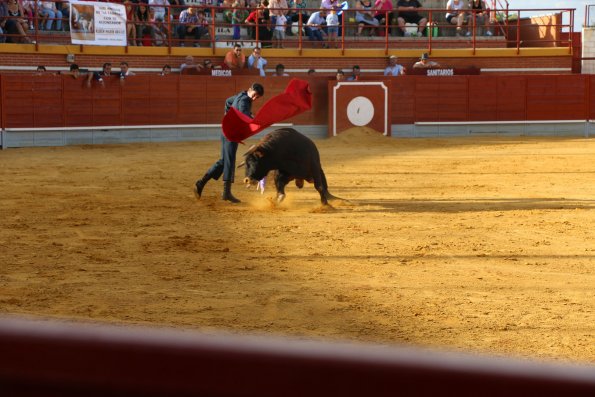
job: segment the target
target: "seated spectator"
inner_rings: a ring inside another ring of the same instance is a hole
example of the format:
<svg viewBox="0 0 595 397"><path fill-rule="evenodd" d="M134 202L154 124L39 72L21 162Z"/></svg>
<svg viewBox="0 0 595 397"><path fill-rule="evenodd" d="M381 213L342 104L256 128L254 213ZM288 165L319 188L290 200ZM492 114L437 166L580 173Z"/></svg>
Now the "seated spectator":
<svg viewBox="0 0 595 397"><path fill-rule="evenodd" d="M413 68L417 69L422 68L431 68L440 67L440 64L436 62L429 59L429 57L428 53L423 53L421 57L420 56L420 61L416 62L413 66Z"/></svg>
<svg viewBox="0 0 595 397"><path fill-rule="evenodd" d="M13 17L6 21L10 21L9 25L10 29L7 29L7 34L15 35L9 40L16 43L25 43L29 44L33 42L27 36L29 24L26 18L25 19L25 14L21 5L17 0L8 0L6 6L6 11L8 16Z"/></svg>
<svg viewBox="0 0 595 397"><path fill-rule="evenodd" d="M162 70L159 75L162 76L166 76L170 74L171 74L171 66L166 64L166 65L163 66Z"/></svg>
<svg viewBox="0 0 595 397"><path fill-rule="evenodd" d="M137 45L142 46L152 46L153 33L151 25L151 19L149 9L147 3L143 2L139 2L134 13L136 30Z"/></svg>
<svg viewBox="0 0 595 397"><path fill-rule="evenodd" d="M69 19L70 15L70 1L68 0L56 0L55 4L57 9L61 12L63 17L64 23L63 27L65 31L69 31L70 29L69 23L67 23Z"/></svg>
<svg viewBox="0 0 595 397"><path fill-rule="evenodd" d="M136 46L136 37L135 14L135 6L131 0L125 0L124 2L126 17L126 23L127 41L128 45ZM72 11L76 10L74 7Z"/></svg>
<svg viewBox="0 0 595 397"><path fill-rule="evenodd" d="M406 30L406 23L418 24L417 36L423 36L423 33L428 21L427 19L419 14L416 9L419 8L423 8L421 3L417 0L397 0L397 6L398 16L397 20L399 28L399 33L404 36L408 36L410 34Z"/></svg>
<svg viewBox="0 0 595 397"><path fill-rule="evenodd" d="M170 19L171 21L179 19L180 14L183 10L185 4L184 0L169 0L169 3L171 7L169 9Z"/></svg>
<svg viewBox="0 0 595 397"><path fill-rule="evenodd" d="M246 57L244 53L243 55L241 44L235 44L233 49L227 53L224 59L224 64L230 69L241 69L245 67L246 61Z"/></svg>
<svg viewBox="0 0 595 397"><path fill-rule="evenodd" d="M227 24L231 24L232 22L232 17L234 4L234 0L223 0L220 5L222 8L223 17L223 21Z"/></svg>
<svg viewBox="0 0 595 397"><path fill-rule="evenodd" d="M359 80L361 72L361 70L359 66L358 65L354 65L352 68L352 73L345 79L348 81L355 81Z"/></svg>
<svg viewBox="0 0 595 397"><path fill-rule="evenodd" d="M150 7L150 13L152 16L153 20L161 19L161 21L165 21L166 17L166 10L165 6L169 4L168 0L148 0L148 3Z"/></svg>
<svg viewBox="0 0 595 397"><path fill-rule="evenodd" d="M285 68L283 64L277 64L275 68L275 71L274 76L289 76L289 74L285 73Z"/></svg>
<svg viewBox="0 0 595 397"><path fill-rule="evenodd" d="M315 74L316 73L315 69L309 69L307 73L308 76L311 76Z"/></svg>
<svg viewBox="0 0 595 397"><path fill-rule="evenodd" d="M268 63L266 59L261 56L261 48L255 47L252 52L252 54L248 58L247 63L249 69L258 69L260 76L264 77L266 75L265 68Z"/></svg>
<svg viewBox="0 0 595 397"><path fill-rule="evenodd" d="M167 46L169 41L169 36L170 36L168 28L161 17L156 17L153 22L152 33L153 31L153 46Z"/></svg>
<svg viewBox="0 0 595 397"><path fill-rule="evenodd" d="M384 76L400 76L405 74L405 69L402 65L398 64L397 63L398 59L396 55L391 55L389 58L389 65L385 68L384 72Z"/></svg>
<svg viewBox="0 0 595 397"><path fill-rule="evenodd" d="M393 7L392 0L376 0L374 8L375 12L374 18L378 20L380 29L381 32L385 31L381 28L387 24L389 25L388 31L390 33L392 29L390 25L392 24L392 20L394 15L392 11L393 11Z"/></svg>
<svg viewBox="0 0 595 397"><path fill-rule="evenodd" d="M36 73L40 74L44 74L47 70L46 70L45 66L39 65L41 66L37 66L36 71Z"/></svg>
<svg viewBox="0 0 595 397"><path fill-rule="evenodd" d="M338 68L336 75L336 80L339 81L343 81L345 80L345 76L343 70L339 69Z"/></svg>
<svg viewBox="0 0 595 397"><path fill-rule="evenodd" d="M62 18L63 16L61 11L57 9L56 5L54 1L42 1L40 11L39 9L40 15L45 19L45 30L51 30L55 20L55 26L57 31L62 31Z"/></svg>
<svg viewBox="0 0 595 397"><path fill-rule="evenodd" d="M310 41L317 41L321 42L321 47L327 48L326 44L324 44L324 37L326 36L326 32L324 31L324 27L326 24L326 10L322 8L319 11L313 12L307 22L306 27L306 32L308 36Z"/></svg>
<svg viewBox="0 0 595 397"><path fill-rule="evenodd" d="M358 29L356 35L360 37L365 27L371 28L369 30L369 35L372 35L377 27L379 26L379 22L374 16L374 7L371 2L371 0L360 0L356 2L355 8L356 10L355 15L355 19L358 24Z"/></svg>
<svg viewBox="0 0 595 397"><path fill-rule="evenodd" d="M471 16L475 18L475 27L480 29L480 35L481 33L481 29L483 26L483 34L486 36L492 36L491 28L491 24L490 11L486 4L484 0L471 0L470 7L474 14Z"/></svg>
<svg viewBox="0 0 595 397"><path fill-rule="evenodd" d="M243 0L241 1L236 1L233 3L232 18L231 16L233 28L233 40L241 40L241 24L244 22L248 15L247 8L246 10L246 5Z"/></svg>
<svg viewBox="0 0 595 397"><path fill-rule="evenodd" d="M202 71L204 68L202 64L200 64L196 63L193 56L189 55L185 57L185 62L180 65L180 74L196 73Z"/></svg>
<svg viewBox="0 0 595 397"><path fill-rule="evenodd" d="M463 32L463 25L468 22L467 7L463 0L448 0L446 8L447 8L446 20L449 23L457 26L456 31L456 36L462 36L466 35L470 37L471 33L468 29L466 33Z"/></svg>
<svg viewBox="0 0 595 397"><path fill-rule="evenodd" d="M208 33L207 23L204 11L200 10L199 11L194 7L191 6L180 14L179 20L180 24L177 29L178 38L182 47L185 45L184 41L187 35L189 34L193 36L195 41L193 45L198 48L200 38L204 35Z"/></svg>

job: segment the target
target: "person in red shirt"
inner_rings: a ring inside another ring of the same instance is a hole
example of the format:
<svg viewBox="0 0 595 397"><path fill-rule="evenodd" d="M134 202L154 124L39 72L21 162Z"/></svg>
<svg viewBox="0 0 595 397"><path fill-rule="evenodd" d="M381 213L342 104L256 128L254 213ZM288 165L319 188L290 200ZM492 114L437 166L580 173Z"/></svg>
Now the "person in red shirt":
<svg viewBox="0 0 595 397"><path fill-rule="evenodd" d="M224 64L230 69L240 69L244 68L246 61L246 57L244 53L243 55L241 44L235 44L233 49L227 53L224 59Z"/></svg>

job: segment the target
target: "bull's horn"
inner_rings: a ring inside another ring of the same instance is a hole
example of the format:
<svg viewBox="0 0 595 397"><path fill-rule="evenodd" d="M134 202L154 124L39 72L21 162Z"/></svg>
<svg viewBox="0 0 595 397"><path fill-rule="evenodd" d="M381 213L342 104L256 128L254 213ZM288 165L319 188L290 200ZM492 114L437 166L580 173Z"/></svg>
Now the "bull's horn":
<svg viewBox="0 0 595 397"><path fill-rule="evenodd" d="M246 156L252 153L256 150L257 146L256 145L252 145L248 150L245 154L244 152L244 156Z"/></svg>
<svg viewBox="0 0 595 397"><path fill-rule="evenodd" d="M240 168L244 166L245 165L245 161L243 161L236 167L239 168Z"/></svg>

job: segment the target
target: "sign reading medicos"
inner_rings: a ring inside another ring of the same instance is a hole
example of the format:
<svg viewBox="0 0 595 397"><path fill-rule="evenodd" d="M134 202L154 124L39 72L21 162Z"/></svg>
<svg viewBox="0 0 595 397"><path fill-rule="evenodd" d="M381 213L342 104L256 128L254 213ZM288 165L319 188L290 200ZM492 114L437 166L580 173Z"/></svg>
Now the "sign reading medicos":
<svg viewBox="0 0 595 397"><path fill-rule="evenodd" d="M74 1L70 1L70 21L71 43L76 44L111 46L127 46L126 23L126 14L124 5L104 2Z"/></svg>

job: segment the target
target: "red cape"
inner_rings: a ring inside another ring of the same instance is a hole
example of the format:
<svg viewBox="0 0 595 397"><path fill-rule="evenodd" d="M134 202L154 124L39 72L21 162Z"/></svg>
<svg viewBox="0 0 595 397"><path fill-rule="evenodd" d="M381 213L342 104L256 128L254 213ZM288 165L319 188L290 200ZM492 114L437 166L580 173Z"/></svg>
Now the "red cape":
<svg viewBox="0 0 595 397"><path fill-rule="evenodd" d="M292 79L289 83L284 92L268 100L261 108L253 119L243 114L233 107L227 112L222 121L222 127L223 133L228 140L234 142L240 142L254 135L273 124L285 120L312 108L312 94L309 87L308 82L297 79Z"/></svg>

